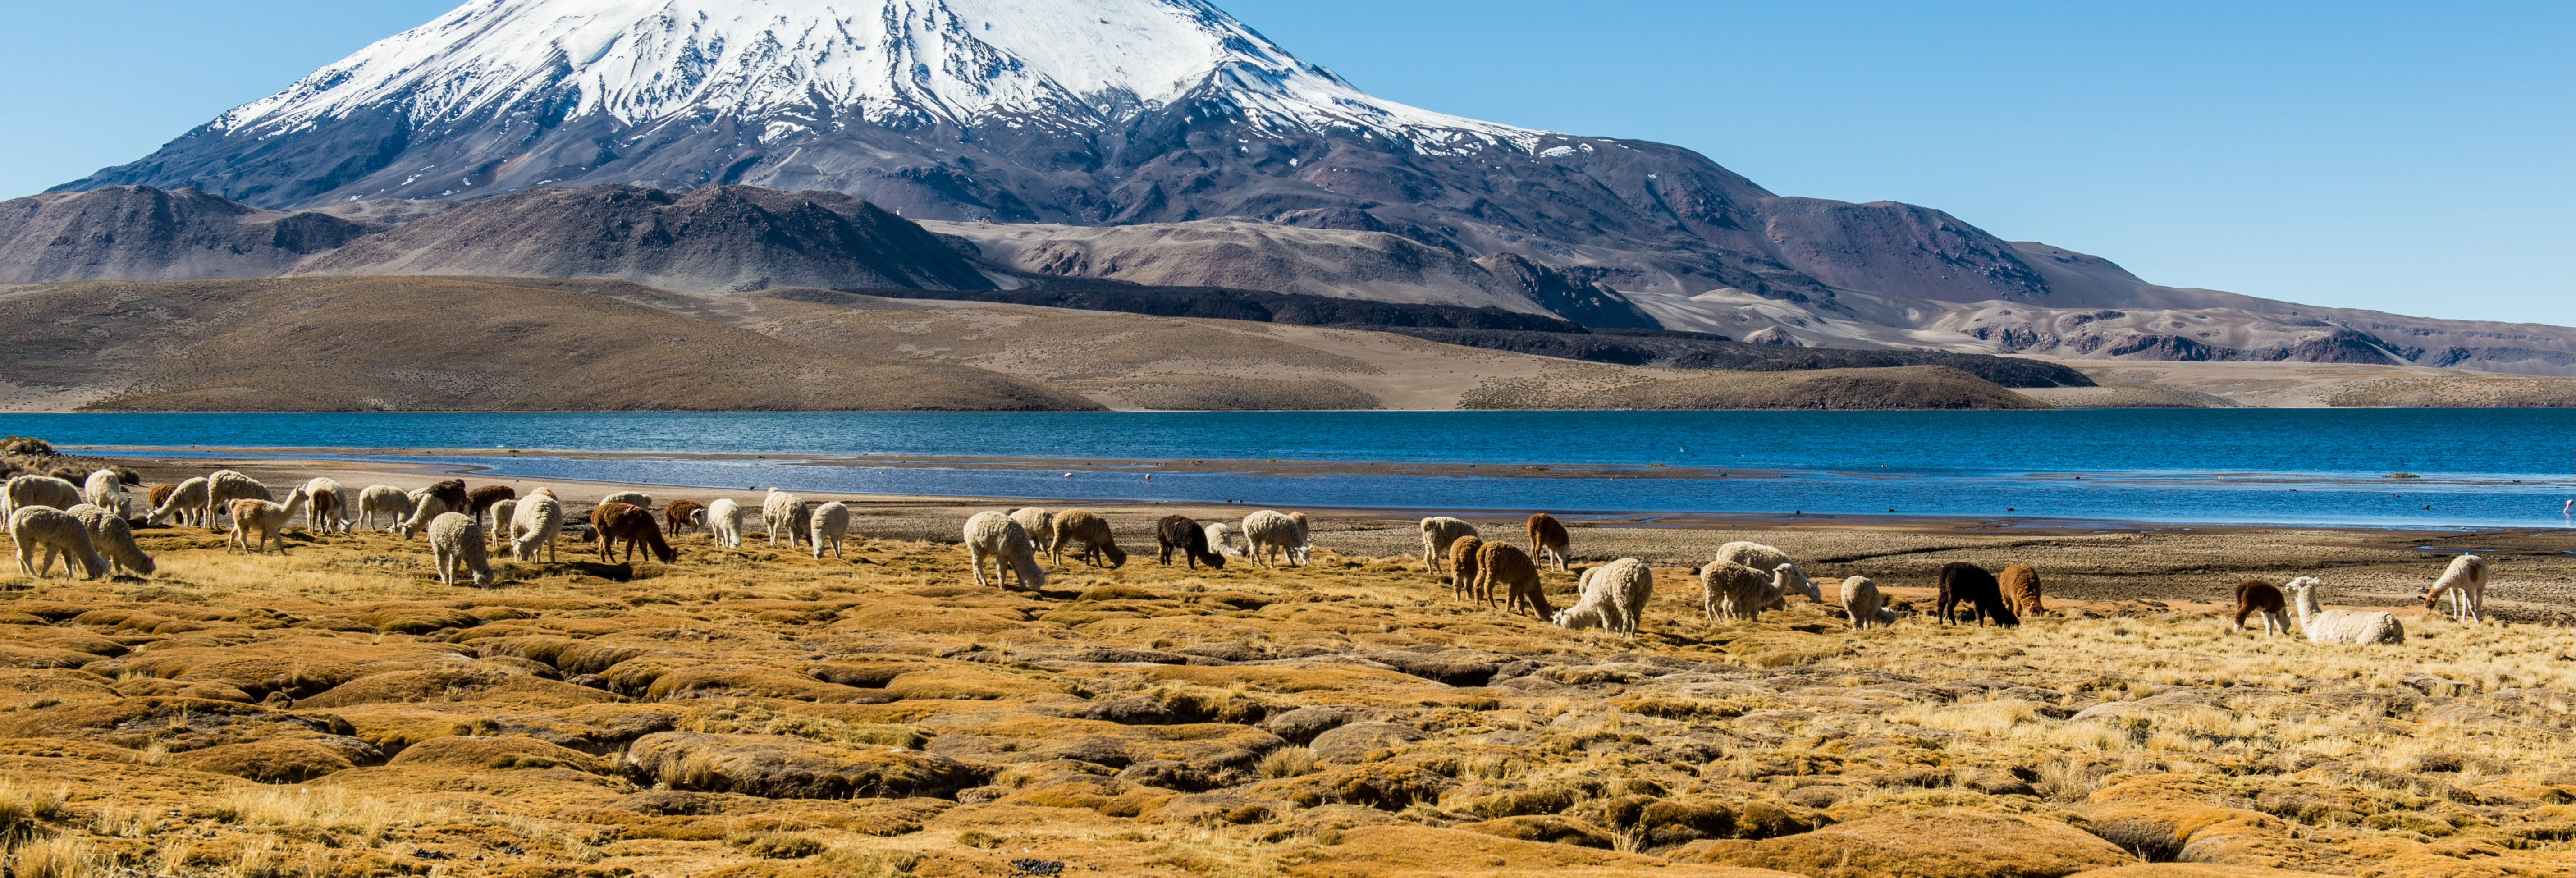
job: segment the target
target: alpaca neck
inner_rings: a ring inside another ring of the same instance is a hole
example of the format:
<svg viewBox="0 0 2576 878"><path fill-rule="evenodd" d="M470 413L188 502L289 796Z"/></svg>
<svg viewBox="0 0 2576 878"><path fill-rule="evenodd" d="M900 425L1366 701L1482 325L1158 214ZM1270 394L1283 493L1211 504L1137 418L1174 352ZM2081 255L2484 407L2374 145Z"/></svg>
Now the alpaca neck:
<svg viewBox="0 0 2576 878"><path fill-rule="evenodd" d="M2298 614L2303 627L2306 626L2311 617L2322 612L2312 590L2303 589L2297 592L2293 600L2295 610Z"/></svg>

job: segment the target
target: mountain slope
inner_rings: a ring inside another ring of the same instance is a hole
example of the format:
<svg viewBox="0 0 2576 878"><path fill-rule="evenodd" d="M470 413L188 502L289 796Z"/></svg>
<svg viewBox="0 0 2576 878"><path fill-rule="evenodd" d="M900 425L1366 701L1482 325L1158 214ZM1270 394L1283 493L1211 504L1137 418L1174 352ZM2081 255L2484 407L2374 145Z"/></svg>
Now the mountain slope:
<svg viewBox="0 0 2576 878"><path fill-rule="evenodd" d="M307 255L336 248L370 230L365 225L322 213L264 211L191 189L174 191L122 186L77 193L55 193L0 202L0 284L99 279L149 280L262 277L282 271Z"/></svg>

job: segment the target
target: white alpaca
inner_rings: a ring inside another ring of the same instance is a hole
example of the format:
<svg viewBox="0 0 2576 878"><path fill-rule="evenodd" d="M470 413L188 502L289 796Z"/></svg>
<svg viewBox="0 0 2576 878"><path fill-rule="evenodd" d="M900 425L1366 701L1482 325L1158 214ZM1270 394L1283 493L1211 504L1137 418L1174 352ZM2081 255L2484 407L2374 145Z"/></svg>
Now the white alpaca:
<svg viewBox="0 0 2576 878"><path fill-rule="evenodd" d="M741 544L742 512L737 502L729 498L718 498L705 509L704 524L708 529L711 542L721 547L738 548Z"/></svg>
<svg viewBox="0 0 2576 878"><path fill-rule="evenodd" d="M1291 516L1271 510L1260 510L1246 516L1241 524L1242 532L1249 546L1248 554L1255 567L1266 565L1276 569L1278 563L1271 560L1271 552L1279 552L1291 565L1302 566L1307 543L1307 532L1304 525Z"/></svg>
<svg viewBox="0 0 2576 878"><path fill-rule="evenodd" d="M814 558L821 559L827 545L836 560L842 558L842 543L850 528L851 514L845 503L833 501L816 508L811 514L810 542Z"/></svg>
<svg viewBox="0 0 2576 878"><path fill-rule="evenodd" d="M1001 513L986 511L972 516L965 524L963 534L976 584L1007 588L1007 580L1015 575L1023 587L1033 591L1043 587L1048 573L1036 560L1036 544L1021 522ZM984 567L989 560L996 574L989 582L984 575Z"/></svg>
<svg viewBox="0 0 2576 878"><path fill-rule="evenodd" d="M786 534L790 548L795 547L800 534L808 528L812 509L804 499L796 495L772 488L763 500L762 519L771 545L776 545L781 534Z"/></svg>
<svg viewBox="0 0 2576 878"><path fill-rule="evenodd" d="M1877 585L1867 577L1855 575L1844 579L1840 588L1842 601L1850 627L1855 630L1886 624L1887 620L1881 617L1883 599Z"/></svg>
<svg viewBox="0 0 2576 878"><path fill-rule="evenodd" d="M119 475L111 469L101 469L93 472L87 479L82 489L83 498L86 503L108 511L121 518L129 513L128 501L122 489L123 482Z"/></svg>
<svg viewBox="0 0 2576 878"><path fill-rule="evenodd" d="M654 509L652 498L646 493L635 491L621 491L603 497L596 505L606 505L610 503L624 503L650 511Z"/></svg>
<svg viewBox="0 0 2576 878"><path fill-rule="evenodd" d="M1732 541L1719 546L1715 560L1735 563L1761 571L1776 571L1782 564L1793 564L1793 560L1778 548L1748 541ZM1791 593L1802 594L1815 603L1822 603L1821 590L1809 580L1793 565L1785 580L1782 598ZM1764 609L1785 609L1785 603L1775 600L1774 604Z"/></svg>
<svg viewBox="0 0 2576 878"><path fill-rule="evenodd" d="M125 518L104 508L89 504L80 504L66 511L80 520L90 535L93 546L109 563L111 575L121 570L140 576L149 576L157 569L154 560L140 549Z"/></svg>
<svg viewBox="0 0 2576 878"><path fill-rule="evenodd" d="M495 544L506 544L511 540L512 526L519 501L515 499L505 499L494 502L488 509L491 520L489 529Z"/></svg>
<svg viewBox="0 0 2576 878"><path fill-rule="evenodd" d="M1555 613L1552 621L1561 628L1576 629L1598 626L1611 632L1634 637L1654 588L1652 569L1636 558L1623 558L1585 571L1581 579L1581 592L1577 605Z"/></svg>
<svg viewBox="0 0 2576 878"><path fill-rule="evenodd" d="M1703 612L1709 620L1731 619L1756 620L1760 612L1778 602L1789 586L1790 577L1795 576L1794 565L1781 563L1768 575L1747 565L1721 560L1712 562L1701 570Z"/></svg>
<svg viewBox="0 0 2576 878"><path fill-rule="evenodd" d="M177 484L163 502L148 514L147 523L156 524L176 516L182 525L208 526L203 517L209 490L208 480L202 477L192 477Z"/></svg>
<svg viewBox="0 0 2576 878"><path fill-rule="evenodd" d="M284 504L262 499L248 498L235 500L229 510L234 520L227 546L229 550L237 546L254 555L265 549L269 542L275 541L280 555L287 553L283 533L286 524L310 498L299 488L289 494ZM257 536L256 542L251 537L255 532Z"/></svg>
<svg viewBox="0 0 2576 878"><path fill-rule="evenodd" d="M407 520L417 503L412 494L394 486L378 484L366 488L359 494L356 527L374 527L376 518L380 513L391 519L388 528Z"/></svg>
<svg viewBox="0 0 2576 878"><path fill-rule="evenodd" d="M451 506L448 500L432 494L430 485L406 492L406 497L412 504L412 509L407 518L388 529L406 541L414 534L422 533L436 516L450 512L466 513L468 507L461 505Z"/></svg>
<svg viewBox="0 0 2576 878"><path fill-rule="evenodd" d="M1308 563L1312 547L1310 538L1311 526L1305 511L1288 512L1288 517L1293 521L1297 529L1297 542L1294 552L1293 563L1301 567Z"/></svg>
<svg viewBox="0 0 2576 878"><path fill-rule="evenodd" d="M2463 554L2455 559L2424 595L2426 609L2435 609L2441 597L2446 593L2451 597L2453 615L2457 620L2482 622L2483 597L2488 583L2489 566L2483 557L2472 554Z"/></svg>
<svg viewBox="0 0 2576 878"><path fill-rule="evenodd" d="M2315 590L2322 582L2315 577L2303 576L2291 580L2284 588L2295 607L2302 628L2311 643L2349 645L2404 642L2405 635L2399 620L2390 613L2379 611L2343 610L2322 610Z"/></svg>
<svg viewBox="0 0 2576 878"><path fill-rule="evenodd" d="M483 527L477 519L466 513L448 512L438 516L428 524L428 536L433 555L434 566L443 585L456 586L459 572L468 573L471 586L480 588L489 586L492 582L486 547L486 538Z"/></svg>
<svg viewBox="0 0 2576 878"><path fill-rule="evenodd" d="M8 520L10 536L15 545L19 572L39 579L50 571L57 556L63 557L67 579L78 573L80 578L97 579L107 574L109 565L96 549L87 530L80 519L60 509L46 506L28 505L15 508ZM36 558L40 548L43 553L41 564Z"/></svg>
<svg viewBox="0 0 2576 878"><path fill-rule="evenodd" d="M1020 525L1034 545L1050 548L1050 561L1061 564L1061 559L1052 553L1051 548L1054 543L1054 512L1038 507L1025 507L1011 511L1007 516Z"/></svg>
<svg viewBox="0 0 2576 878"><path fill-rule="evenodd" d="M563 522L561 503L550 489L541 488L517 503L510 517L509 536L513 557L521 561L536 562L539 549L544 549L548 562L556 562L556 540L561 531Z"/></svg>
<svg viewBox="0 0 2576 878"><path fill-rule="evenodd" d="M1421 519L1419 526L1423 540L1422 559L1428 573L1436 577L1442 573L1442 567L1451 546L1458 538L1481 535L1472 524L1453 517L1437 516Z"/></svg>
<svg viewBox="0 0 2576 878"><path fill-rule="evenodd" d="M1203 526L1210 546L1223 555L1235 557L1244 557L1246 553L1239 536L1229 524L1222 522L1212 522Z"/></svg>
<svg viewBox="0 0 2576 878"><path fill-rule="evenodd" d="M352 494L333 479L326 477L316 477L307 481L301 488L312 500L306 514L306 529L319 533L343 533L351 530Z"/></svg>
<svg viewBox="0 0 2576 878"><path fill-rule="evenodd" d="M205 519L206 527L213 528L218 517L229 514L232 501L242 499L273 500L273 495L265 485L240 472L227 469L217 471L208 477L208 495Z"/></svg>
<svg viewBox="0 0 2576 878"><path fill-rule="evenodd" d="M80 488L65 480L53 477L29 474L8 479L5 489L5 503L0 503L0 513L14 514L16 510L39 506L61 511L84 502Z"/></svg>

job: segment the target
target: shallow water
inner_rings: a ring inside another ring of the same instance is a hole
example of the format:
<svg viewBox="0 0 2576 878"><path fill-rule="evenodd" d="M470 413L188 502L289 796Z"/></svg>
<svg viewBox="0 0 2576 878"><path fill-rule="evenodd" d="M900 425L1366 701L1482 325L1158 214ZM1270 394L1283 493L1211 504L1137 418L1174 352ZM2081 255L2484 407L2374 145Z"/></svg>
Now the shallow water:
<svg viewBox="0 0 2576 878"><path fill-rule="evenodd" d="M1242 501L1259 505L1676 513L1841 514L2074 518L2157 522L2398 526L2568 526L2560 508L2576 491L2576 410L2216 409L2001 412L1620 412L149 414L13 415L0 419L0 432L38 435L64 445L324 449L351 457L474 465L517 476L720 487L779 486L822 492L1120 500ZM1270 464L1274 461L1502 466L1514 475L1427 474ZM601 460L540 454L404 456L369 449L498 447L640 454ZM1070 467L1081 462L1238 461L1219 472L1160 472L1150 466ZM1517 470L1533 465L1586 467L1580 478ZM770 455L766 460L694 460L685 454Z"/></svg>

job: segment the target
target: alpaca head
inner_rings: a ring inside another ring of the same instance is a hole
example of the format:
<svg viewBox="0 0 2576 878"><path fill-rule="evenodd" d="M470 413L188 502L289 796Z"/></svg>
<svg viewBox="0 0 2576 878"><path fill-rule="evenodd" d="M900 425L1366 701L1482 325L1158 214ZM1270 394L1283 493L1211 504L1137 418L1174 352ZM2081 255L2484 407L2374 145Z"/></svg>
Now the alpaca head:
<svg viewBox="0 0 2576 878"><path fill-rule="evenodd" d="M2316 576L2301 576L2291 580L2283 586L2283 592L2296 602L2307 603L2312 601L2314 588L2322 583Z"/></svg>

